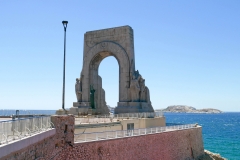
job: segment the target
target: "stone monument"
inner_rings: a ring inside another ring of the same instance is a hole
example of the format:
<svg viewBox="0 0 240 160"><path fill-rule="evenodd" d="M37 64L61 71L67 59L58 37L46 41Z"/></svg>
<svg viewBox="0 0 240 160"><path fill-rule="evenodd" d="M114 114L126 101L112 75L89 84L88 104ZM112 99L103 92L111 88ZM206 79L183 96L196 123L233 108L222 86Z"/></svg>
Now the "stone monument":
<svg viewBox="0 0 240 160"><path fill-rule="evenodd" d="M133 29L129 26L124 26L120 27L106 29L86 32L84 36L84 43L83 66L80 76L76 81L75 90L77 98L77 102L73 102L73 107L69 109L71 114L110 114L106 104L105 99L105 92L102 86L102 80L98 73L98 69L100 64L103 59L109 56L113 56L117 59L119 66L119 101L115 110L115 114L122 113L152 112L154 112L150 99L149 90L145 85L145 81L139 73L140 72L135 70L134 40L133 33Z"/></svg>

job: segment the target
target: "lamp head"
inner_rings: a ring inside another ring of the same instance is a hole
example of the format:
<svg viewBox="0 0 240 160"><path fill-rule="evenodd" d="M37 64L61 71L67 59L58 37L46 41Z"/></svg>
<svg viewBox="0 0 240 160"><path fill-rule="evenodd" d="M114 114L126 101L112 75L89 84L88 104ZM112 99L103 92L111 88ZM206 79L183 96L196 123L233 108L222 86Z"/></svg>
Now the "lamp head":
<svg viewBox="0 0 240 160"><path fill-rule="evenodd" d="M65 29L66 28L67 28L68 21L62 21L62 23Z"/></svg>

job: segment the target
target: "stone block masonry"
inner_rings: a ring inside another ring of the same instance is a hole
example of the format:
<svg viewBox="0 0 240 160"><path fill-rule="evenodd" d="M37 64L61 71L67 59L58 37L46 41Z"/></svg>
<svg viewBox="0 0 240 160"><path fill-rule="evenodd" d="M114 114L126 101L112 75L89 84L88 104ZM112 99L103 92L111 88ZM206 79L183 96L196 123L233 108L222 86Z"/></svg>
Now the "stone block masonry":
<svg viewBox="0 0 240 160"><path fill-rule="evenodd" d="M109 56L113 56L117 60L119 67L119 101L115 110L115 114L124 113L149 112L154 112L150 99L150 92L148 88L145 84L145 80L139 72L139 71L135 69L135 61L134 42L133 29L129 26L124 26L120 27L117 27L93 31L87 32L84 35L84 42L83 65L80 77L76 79L75 90L77 102L73 102L73 107L71 107L69 113L77 115L80 114L84 115L91 114L102 115L109 114L105 99L105 92L102 86L102 79L98 73L99 66L103 60Z"/></svg>
<svg viewBox="0 0 240 160"><path fill-rule="evenodd" d="M189 129L165 132L161 133L130 137L90 142L82 143L74 143L74 116L70 115L66 116L52 116L52 120L55 125L56 134L15 152L11 153L5 157L1 157L0 160L29 160L33 159L40 160L50 160L48 159L57 160L90 160L88 159L97 160L165 160L175 160L198 159L198 157L204 154L202 135L202 128L198 126L198 127Z"/></svg>

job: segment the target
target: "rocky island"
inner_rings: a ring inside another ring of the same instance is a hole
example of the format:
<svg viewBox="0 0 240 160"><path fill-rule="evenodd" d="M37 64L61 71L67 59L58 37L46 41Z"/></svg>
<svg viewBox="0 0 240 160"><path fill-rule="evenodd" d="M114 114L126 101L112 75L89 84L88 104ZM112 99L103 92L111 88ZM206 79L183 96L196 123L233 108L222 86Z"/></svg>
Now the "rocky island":
<svg viewBox="0 0 240 160"><path fill-rule="evenodd" d="M191 106L181 105L173 105L171 106L166 107L168 108L161 110L164 112L168 112L183 113L221 113L223 112L217 109L209 108L201 109L197 109Z"/></svg>

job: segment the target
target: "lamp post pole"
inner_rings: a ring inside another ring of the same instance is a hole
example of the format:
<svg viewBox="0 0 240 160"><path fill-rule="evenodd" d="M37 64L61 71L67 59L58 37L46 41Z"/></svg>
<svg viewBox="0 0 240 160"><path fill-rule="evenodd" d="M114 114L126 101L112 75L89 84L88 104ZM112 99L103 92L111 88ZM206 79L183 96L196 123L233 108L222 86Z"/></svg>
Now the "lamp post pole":
<svg viewBox="0 0 240 160"><path fill-rule="evenodd" d="M66 32L68 21L62 21L62 22L64 29L64 57L63 72L63 86L62 101L62 109L66 111L64 105L65 107L65 64L66 50Z"/></svg>

